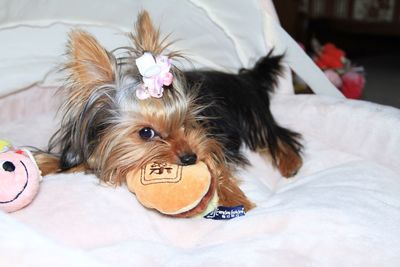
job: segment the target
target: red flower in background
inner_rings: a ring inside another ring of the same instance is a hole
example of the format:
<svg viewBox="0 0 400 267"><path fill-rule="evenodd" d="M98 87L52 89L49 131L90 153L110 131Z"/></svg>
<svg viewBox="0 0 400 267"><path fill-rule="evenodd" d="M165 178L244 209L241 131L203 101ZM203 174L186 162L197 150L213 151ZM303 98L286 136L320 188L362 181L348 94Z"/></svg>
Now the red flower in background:
<svg viewBox="0 0 400 267"><path fill-rule="evenodd" d="M315 37L311 42L312 53L311 56L314 62L323 72L332 84L341 91L346 98L356 99L360 99L366 82L365 77L365 71L363 67L354 65L346 56L346 53L331 43L326 43L325 45L321 45ZM301 88L305 84L302 80L303 85L300 83L296 84L296 79L294 84L301 90ZM304 49L305 46L300 43L300 46Z"/></svg>
<svg viewBox="0 0 400 267"><path fill-rule="evenodd" d="M361 96L365 83L365 79L363 75L359 73L352 71L345 73L342 77L342 85L340 89L344 95L348 98L355 99L359 99Z"/></svg>
<svg viewBox="0 0 400 267"><path fill-rule="evenodd" d="M315 63L322 69L327 69L331 68L336 69L343 68L344 66L345 57L345 53L343 50L339 49L334 45L331 43L326 43L321 49L318 54L319 55L314 58Z"/></svg>

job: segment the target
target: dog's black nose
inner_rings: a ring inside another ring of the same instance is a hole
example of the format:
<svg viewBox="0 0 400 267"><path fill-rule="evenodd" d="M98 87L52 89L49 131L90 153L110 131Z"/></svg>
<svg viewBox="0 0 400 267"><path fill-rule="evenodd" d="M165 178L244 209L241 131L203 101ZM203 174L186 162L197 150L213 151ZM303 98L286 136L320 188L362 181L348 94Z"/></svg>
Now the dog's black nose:
<svg viewBox="0 0 400 267"><path fill-rule="evenodd" d="M180 155L180 160L183 165L191 165L196 163L197 159L197 155L195 154L185 154L181 156Z"/></svg>
<svg viewBox="0 0 400 267"><path fill-rule="evenodd" d="M2 168L6 171L9 172L13 172L15 170L15 166L12 162L8 161L6 161L2 164Z"/></svg>

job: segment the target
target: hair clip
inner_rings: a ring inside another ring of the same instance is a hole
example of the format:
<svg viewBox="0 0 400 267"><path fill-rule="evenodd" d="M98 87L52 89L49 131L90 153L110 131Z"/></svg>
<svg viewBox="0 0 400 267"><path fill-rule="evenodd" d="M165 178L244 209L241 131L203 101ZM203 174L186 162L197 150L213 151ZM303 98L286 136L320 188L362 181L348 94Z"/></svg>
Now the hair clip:
<svg viewBox="0 0 400 267"><path fill-rule="evenodd" d="M170 60L167 56L157 56L155 59L152 54L146 51L143 55L136 59L136 64L140 73L143 78L143 82L136 91L136 96L142 100L146 99L150 97L161 98L164 90L163 86L168 86L172 84L173 76L170 70L171 65Z"/></svg>

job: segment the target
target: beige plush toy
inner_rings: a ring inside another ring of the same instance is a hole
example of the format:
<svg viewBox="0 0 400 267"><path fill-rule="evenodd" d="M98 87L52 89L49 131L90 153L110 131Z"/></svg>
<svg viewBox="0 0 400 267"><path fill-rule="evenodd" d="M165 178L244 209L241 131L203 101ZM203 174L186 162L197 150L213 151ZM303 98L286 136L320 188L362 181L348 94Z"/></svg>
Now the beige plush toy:
<svg viewBox="0 0 400 267"><path fill-rule="evenodd" d="M218 197L216 193L216 179L212 177L206 165L202 161L194 165L183 166L157 162L154 162L145 166L138 172L132 172L127 174L127 183L129 190L135 194L140 202L146 207L156 210L163 214L176 217L192 217L198 215L203 215L215 209L218 203Z"/></svg>

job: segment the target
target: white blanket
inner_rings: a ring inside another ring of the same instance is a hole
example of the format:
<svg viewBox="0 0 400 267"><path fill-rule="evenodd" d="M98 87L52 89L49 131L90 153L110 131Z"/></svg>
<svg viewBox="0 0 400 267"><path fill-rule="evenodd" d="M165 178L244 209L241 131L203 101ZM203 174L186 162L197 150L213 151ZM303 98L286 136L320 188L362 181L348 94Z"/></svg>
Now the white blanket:
<svg viewBox="0 0 400 267"><path fill-rule="evenodd" d="M400 148L400 110L358 101L337 100L315 96L279 96L274 99L272 107L278 122L302 133L304 138L304 165L300 172L292 179L281 178L278 172L256 155L247 151L253 166L239 172L238 176L243 180L242 188L258 206L243 217L225 221L214 221L201 218L189 219L176 219L164 217L155 212L143 208L125 187L114 188L100 184L93 175L75 174L52 175L44 178L38 196L29 207L11 214L0 213L0 266L204 266L208 264L223 266L400 266L400 163L398 155ZM17 100L32 108L1 114L2 121L1 136L8 138L17 145L35 145L41 147L45 145L57 122L54 118L55 110L47 101L54 103L53 88L35 88L1 100L2 110L9 111L13 109ZM33 96L42 99L43 104L26 102Z"/></svg>

